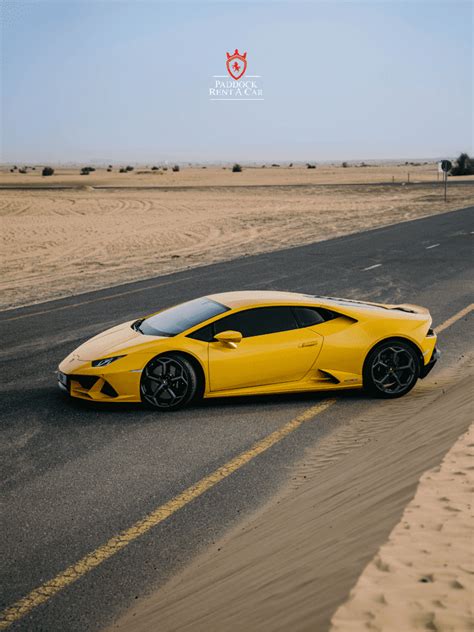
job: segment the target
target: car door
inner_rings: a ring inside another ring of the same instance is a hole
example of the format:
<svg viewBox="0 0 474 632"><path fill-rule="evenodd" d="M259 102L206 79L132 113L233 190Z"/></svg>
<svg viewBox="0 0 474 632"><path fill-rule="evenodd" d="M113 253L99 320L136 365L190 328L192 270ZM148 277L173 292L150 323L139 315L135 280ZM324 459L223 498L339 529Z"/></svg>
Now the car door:
<svg viewBox="0 0 474 632"><path fill-rule="evenodd" d="M229 330L238 331L242 334L242 340L234 347L218 341L209 342L209 361L210 391L216 391L297 381L303 378L315 362L322 345L322 336L309 328L300 328L291 306L273 306L248 309L225 316L214 323L214 334Z"/></svg>

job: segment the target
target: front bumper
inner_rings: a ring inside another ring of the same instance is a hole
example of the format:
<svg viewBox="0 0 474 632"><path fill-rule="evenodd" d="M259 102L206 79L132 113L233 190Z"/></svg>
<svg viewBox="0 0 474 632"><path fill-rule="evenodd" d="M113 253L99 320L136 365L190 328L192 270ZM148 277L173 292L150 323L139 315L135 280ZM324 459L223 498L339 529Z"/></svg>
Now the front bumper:
<svg viewBox="0 0 474 632"><path fill-rule="evenodd" d="M73 397L91 401L115 402L132 401L139 401L137 381L140 381L135 372L126 372L118 374L105 375L81 374L66 374L60 370L57 373L59 388Z"/></svg>
<svg viewBox="0 0 474 632"><path fill-rule="evenodd" d="M438 348L435 346L432 353L431 357L427 364L421 367L420 374L421 379L425 378L430 372L433 368L439 358L441 354Z"/></svg>

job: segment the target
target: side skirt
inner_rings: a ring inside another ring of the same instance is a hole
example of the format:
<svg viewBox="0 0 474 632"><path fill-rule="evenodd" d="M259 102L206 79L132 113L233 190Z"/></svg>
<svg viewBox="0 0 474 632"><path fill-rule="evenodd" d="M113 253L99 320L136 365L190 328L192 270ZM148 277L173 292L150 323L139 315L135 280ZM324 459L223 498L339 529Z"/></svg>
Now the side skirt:
<svg viewBox="0 0 474 632"><path fill-rule="evenodd" d="M219 391L207 392L203 396L205 399L210 398L240 396L251 395L260 395L279 394L305 392L328 391L339 390L358 389L362 388L362 381L345 384L336 384L328 382L310 382L302 383L300 382L248 387L247 388L231 389Z"/></svg>

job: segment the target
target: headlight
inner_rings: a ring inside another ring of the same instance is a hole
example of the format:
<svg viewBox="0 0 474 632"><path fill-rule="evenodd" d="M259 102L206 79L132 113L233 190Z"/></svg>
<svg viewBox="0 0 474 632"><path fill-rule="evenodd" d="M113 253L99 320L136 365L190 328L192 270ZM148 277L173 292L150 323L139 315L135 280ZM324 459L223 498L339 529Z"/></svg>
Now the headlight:
<svg viewBox="0 0 474 632"><path fill-rule="evenodd" d="M113 362L123 357L126 357L123 355L119 355L121 356L117 356L96 360L92 361L91 363L92 367L102 367L107 366Z"/></svg>

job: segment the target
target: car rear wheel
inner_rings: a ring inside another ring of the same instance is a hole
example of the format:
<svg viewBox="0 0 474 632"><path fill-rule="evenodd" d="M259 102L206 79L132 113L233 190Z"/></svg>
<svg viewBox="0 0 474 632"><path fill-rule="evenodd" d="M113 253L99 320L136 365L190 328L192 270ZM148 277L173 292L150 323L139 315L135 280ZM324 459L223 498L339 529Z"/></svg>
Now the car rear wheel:
<svg viewBox="0 0 474 632"><path fill-rule="evenodd" d="M368 355L364 364L363 375L364 388L372 395L382 398L395 398L403 396L413 388L419 376L420 366L418 355L411 345L400 340L387 340L376 346Z"/></svg>
<svg viewBox="0 0 474 632"><path fill-rule="evenodd" d="M155 408L168 411L180 409L187 404L196 394L198 382L194 368L185 356L170 354L156 357L149 362L143 371L140 385L142 401Z"/></svg>

